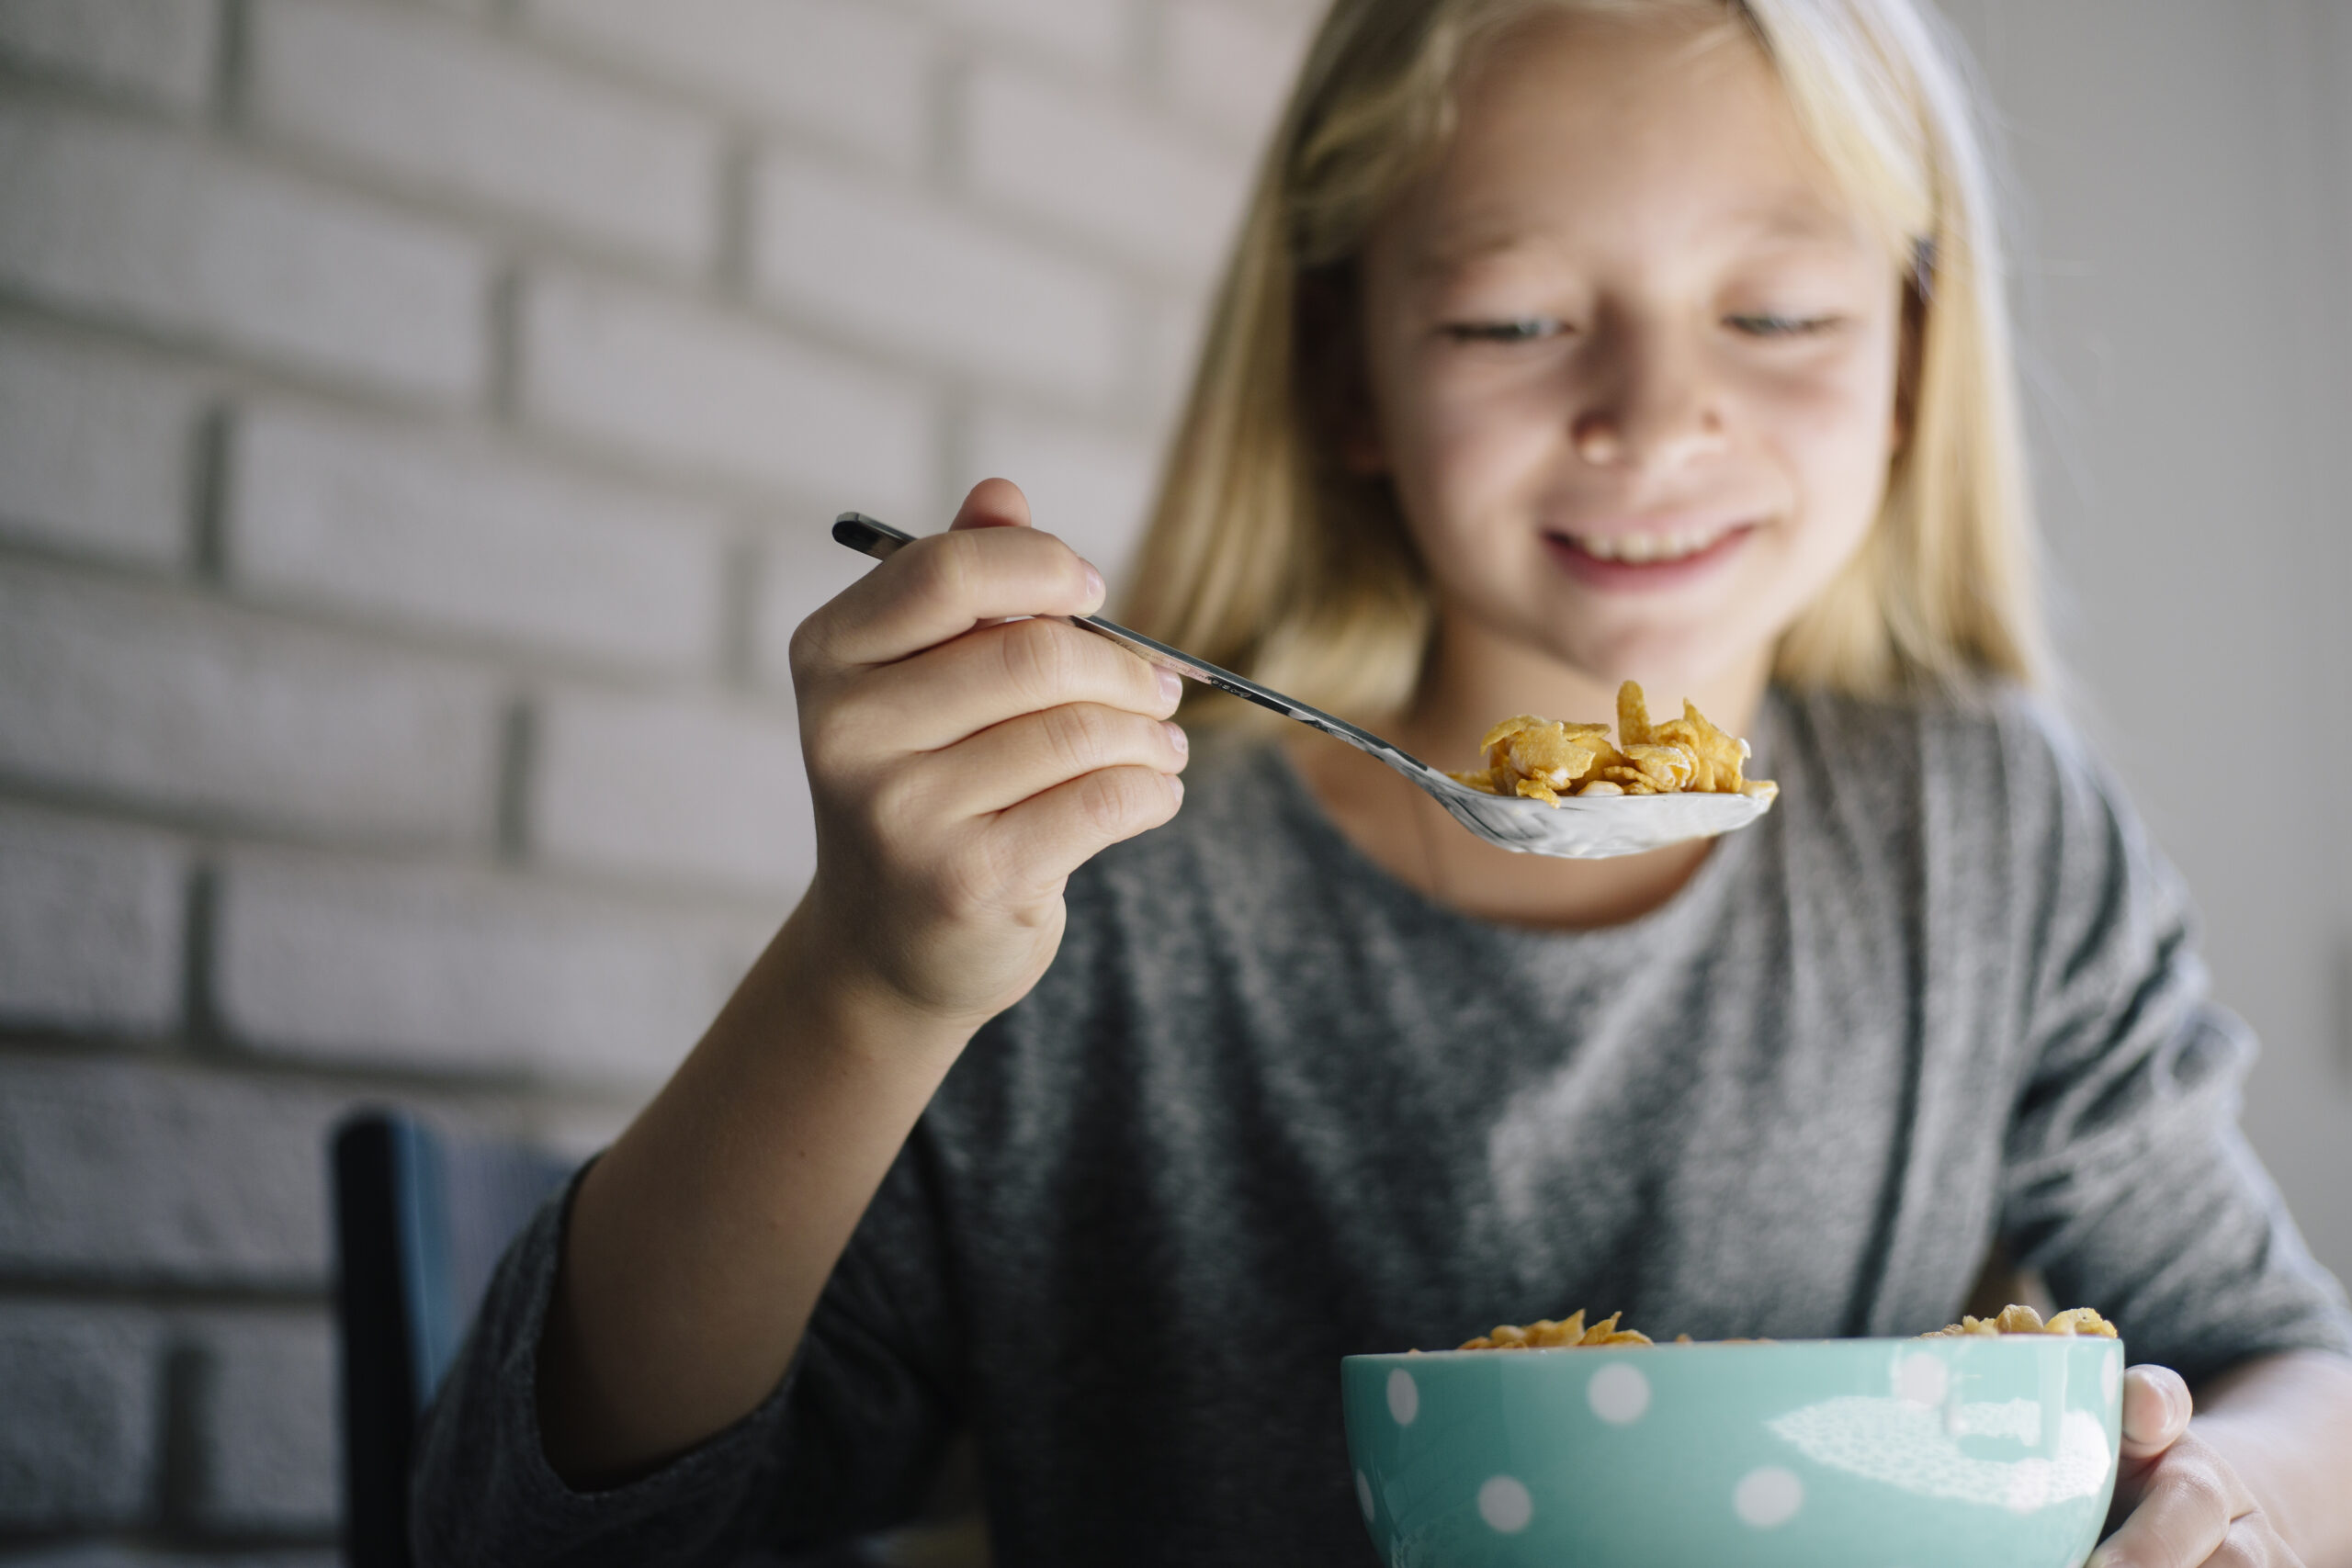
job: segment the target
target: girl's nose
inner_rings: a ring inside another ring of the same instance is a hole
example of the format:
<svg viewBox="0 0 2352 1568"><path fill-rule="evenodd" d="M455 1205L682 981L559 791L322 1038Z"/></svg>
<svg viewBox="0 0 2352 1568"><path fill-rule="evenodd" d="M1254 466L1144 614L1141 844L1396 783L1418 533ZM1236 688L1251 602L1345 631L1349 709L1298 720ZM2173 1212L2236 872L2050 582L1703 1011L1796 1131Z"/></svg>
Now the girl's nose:
<svg viewBox="0 0 2352 1568"><path fill-rule="evenodd" d="M1583 463L1599 468L1624 468L1645 472L1668 472L1721 450L1724 439L1723 417L1702 375L1662 344L1643 352L1627 345L1620 356L1610 384L1588 397L1574 416L1570 430L1572 446Z"/></svg>

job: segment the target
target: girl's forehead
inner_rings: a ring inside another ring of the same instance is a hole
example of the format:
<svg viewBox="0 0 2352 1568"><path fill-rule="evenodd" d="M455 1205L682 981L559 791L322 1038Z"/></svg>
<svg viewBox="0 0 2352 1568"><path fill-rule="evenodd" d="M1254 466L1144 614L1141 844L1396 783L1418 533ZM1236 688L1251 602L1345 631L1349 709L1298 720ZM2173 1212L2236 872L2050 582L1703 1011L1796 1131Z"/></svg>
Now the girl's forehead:
<svg viewBox="0 0 2352 1568"><path fill-rule="evenodd" d="M1456 130L1442 156L1399 204L1392 231L1408 237L1414 270L1457 267L1559 245L1816 247L1868 243L1869 228L1806 137L1770 62L1745 36L1695 27L1687 13L1669 11L1665 18L1636 22L1618 16L1555 17L1516 32L1463 82Z"/></svg>

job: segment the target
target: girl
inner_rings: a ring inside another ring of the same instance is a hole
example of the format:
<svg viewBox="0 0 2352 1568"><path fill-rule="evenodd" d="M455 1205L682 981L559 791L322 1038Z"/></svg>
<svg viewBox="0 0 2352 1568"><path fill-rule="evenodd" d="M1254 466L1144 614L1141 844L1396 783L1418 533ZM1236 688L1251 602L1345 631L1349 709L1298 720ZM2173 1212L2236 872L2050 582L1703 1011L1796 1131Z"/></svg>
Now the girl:
<svg viewBox="0 0 2352 1568"><path fill-rule="evenodd" d="M1628 674L1752 736L1781 801L1760 825L1721 840L1599 863L1512 858L1468 836L1384 768L1312 736L1274 740L1187 705L1204 744L1187 800L1178 682L1049 615L1094 610L1103 583L997 481L801 627L794 661L820 849L808 894L673 1082L512 1251L425 1433L414 1523L427 1562L687 1562L835 1538L906 1517L953 1430L975 1432L997 1552L1008 1563L1355 1562L1365 1553L1337 1416L1339 1356L1432 1345L1585 1303L1696 1337L1911 1335L1952 1319L1995 1245L2120 1323L2134 1351L2111 1564L2352 1562L2352 1324L2233 1127L2245 1032L2206 1000L2179 887L2075 740L2028 694L2041 667L1995 242L1965 95L1914 0L1337 0L1272 151L1225 289L1127 615L1149 632L1375 726L1422 757L1466 760L1497 716L1598 716Z"/></svg>

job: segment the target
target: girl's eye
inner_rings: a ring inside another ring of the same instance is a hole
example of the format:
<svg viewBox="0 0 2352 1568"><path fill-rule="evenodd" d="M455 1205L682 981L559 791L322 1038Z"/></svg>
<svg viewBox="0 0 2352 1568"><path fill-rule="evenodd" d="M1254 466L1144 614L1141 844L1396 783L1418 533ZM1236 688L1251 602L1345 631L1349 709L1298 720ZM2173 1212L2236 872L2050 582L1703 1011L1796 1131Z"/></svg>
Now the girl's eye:
<svg viewBox="0 0 2352 1568"><path fill-rule="evenodd" d="M1724 321L1736 331L1758 338L1789 338L1819 335L1839 324L1839 318L1833 316L1804 317L1763 313L1728 315Z"/></svg>
<svg viewBox="0 0 2352 1568"><path fill-rule="evenodd" d="M1555 320L1542 318L1525 318L1496 321L1447 323L1442 329L1446 336L1458 343L1521 344L1540 341L1555 335L1564 330L1563 324Z"/></svg>

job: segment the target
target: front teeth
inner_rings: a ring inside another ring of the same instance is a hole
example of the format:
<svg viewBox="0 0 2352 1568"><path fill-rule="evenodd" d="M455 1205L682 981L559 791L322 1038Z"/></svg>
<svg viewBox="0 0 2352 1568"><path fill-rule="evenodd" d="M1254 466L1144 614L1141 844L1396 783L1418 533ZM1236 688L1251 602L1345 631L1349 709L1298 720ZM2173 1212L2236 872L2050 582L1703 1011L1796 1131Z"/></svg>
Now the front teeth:
<svg viewBox="0 0 2352 1568"><path fill-rule="evenodd" d="M1701 552L1721 540L1730 530L1715 529L1661 535L1623 535L1610 536L1577 536L1577 545L1595 558L1634 564L1647 564L1679 559Z"/></svg>

